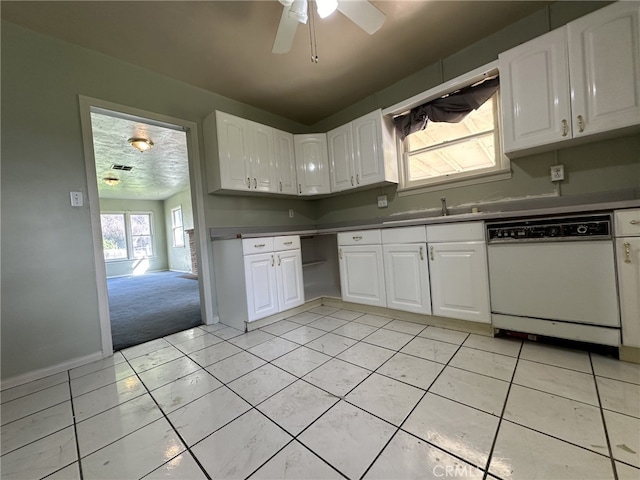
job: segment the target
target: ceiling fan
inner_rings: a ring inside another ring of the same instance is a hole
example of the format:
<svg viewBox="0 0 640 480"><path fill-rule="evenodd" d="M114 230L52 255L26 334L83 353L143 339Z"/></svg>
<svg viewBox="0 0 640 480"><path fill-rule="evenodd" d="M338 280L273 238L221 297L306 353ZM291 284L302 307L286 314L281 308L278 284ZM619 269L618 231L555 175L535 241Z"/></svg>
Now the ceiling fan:
<svg viewBox="0 0 640 480"><path fill-rule="evenodd" d="M385 20L385 15L367 0L315 0L318 14L321 18L325 18L337 9L367 33L373 34L381 27ZM299 23L306 24L308 19L308 4L313 0L279 0L283 7L283 11L273 46L272 52L278 54L287 53L291 49L297 28Z"/></svg>

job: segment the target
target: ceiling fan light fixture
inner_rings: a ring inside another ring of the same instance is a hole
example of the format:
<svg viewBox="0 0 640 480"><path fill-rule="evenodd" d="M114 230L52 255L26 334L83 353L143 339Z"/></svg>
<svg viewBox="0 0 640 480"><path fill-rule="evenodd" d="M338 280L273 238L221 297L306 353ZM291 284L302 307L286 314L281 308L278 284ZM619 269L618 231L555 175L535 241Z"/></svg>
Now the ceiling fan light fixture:
<svg viewBox="0 0 640 480"><path fill-rule="evenodd" d="M154 144L151 140L141 137L133 137L128 139L128 143L142 153L143 152L148 150L152 148Z"/></svg>
<svg viewBox="0 0 640 480"><path fill-rule="evenodd" d="M294 0L291 4L289 11L289 17L294 19L301 23L306 24L308 19L308 5L307 0Z"/></svg>
<svg viewBox="0 0 640 480"><path fill-rule="evenodd" d="M112 187L114 187L120 183L120 179L116 177L108 176L109 177L104 177L103 180L106 184Z"/></svg>
<svg viewBox="0 0 640 480"><path fill-rule="evenodd" d="M318 15L323 19L327 17L337 10L338 6L338 0L316 0L317 8Z"/></svg>

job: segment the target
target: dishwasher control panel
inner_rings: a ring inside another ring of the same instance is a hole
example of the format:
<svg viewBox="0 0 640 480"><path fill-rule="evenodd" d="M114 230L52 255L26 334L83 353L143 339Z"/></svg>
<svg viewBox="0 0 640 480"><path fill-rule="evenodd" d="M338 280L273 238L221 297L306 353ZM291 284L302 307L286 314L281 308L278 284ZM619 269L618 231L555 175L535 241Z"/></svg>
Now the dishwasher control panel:
<svg viewBox="0 0 640 480"><path fill-rule="evenodd" d="M488 243L500 243L525 241L529 242L544 241L562 241L611 239L611 214L595 214L586 216L578 216L535 218L523 220L492 222L486 223Z"/></svg>

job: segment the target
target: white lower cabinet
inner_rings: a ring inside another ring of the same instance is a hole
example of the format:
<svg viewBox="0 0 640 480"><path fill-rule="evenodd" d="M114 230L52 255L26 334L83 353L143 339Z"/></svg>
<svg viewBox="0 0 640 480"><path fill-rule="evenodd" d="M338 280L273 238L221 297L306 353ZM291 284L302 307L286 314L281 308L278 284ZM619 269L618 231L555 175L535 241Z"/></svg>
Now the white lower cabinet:
<svg viewBox="0 0 640 480"><path fill-rule="evenodd" d="M300 236L263 237L262 238L217 240L213 242L213 254L215 285L220 321L225 324L244 331L247 323L276 314L303 304L305 300L302 267Z"/></svg>
<svg viewBox="0 0 640 480"><path fill-rule="evenodd" d="M628 346L640 348L640 210L636 209L615 211L616 247L617 270L620 301L622 344Z"/></svg>
<svg viewBox="0 0 640 480"><path fill-rule="evenodd" d="M481 221L475 223L432 226L427 226L427 235L430 265L432 311L434 315L484 323L491 323L488 271L486 244L484 240L484 227Z"/></svg>
<svg viewBox="0 0 640 480"><path fill-rule="evenodd" d="M431 314L431 304L425 227L409 227L402 228L387 229L382 231L385 283L388 308L423 314Z"/></svg>
<svg viewBox="0 0 640 480"><path fill-rule="evenodd" d="M350 302L369 305L386 307L386 296L384 280L384 271L381 239L379 230L342 233L338 234L339 264L342 300Z"/></svg>
<svg viewBox="0 0 640 480"><path fill-rule="evenodd" d="M248 321L253 321L279 312L277 291L275 263L275 254L271 251L270 253L247 255L244 258L244 265L246 284L246 294L248 314Z"/></svg>

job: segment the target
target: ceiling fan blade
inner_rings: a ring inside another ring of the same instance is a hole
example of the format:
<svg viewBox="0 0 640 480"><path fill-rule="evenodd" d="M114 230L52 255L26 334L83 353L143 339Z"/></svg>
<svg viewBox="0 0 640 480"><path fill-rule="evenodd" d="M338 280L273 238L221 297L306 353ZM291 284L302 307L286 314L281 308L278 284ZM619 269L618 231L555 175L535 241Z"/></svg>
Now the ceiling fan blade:
<svg viewBox="0 0 640 480"><path fill-rule="evenodd" d="M384 22L386 17L382 12L368 1L364 0L339 0L338 5L338 10L346 16L357 25L369 34L372 34L379 30Z"/></svg>
<svg viewBox="0 0 640 480"><path fill-rule="evenodd" d="M291 5L284 5L282 14L272 49L272 53L281 54L289 52L292 46L298 24L299 23L296 19L289 16Z"/></svg>

